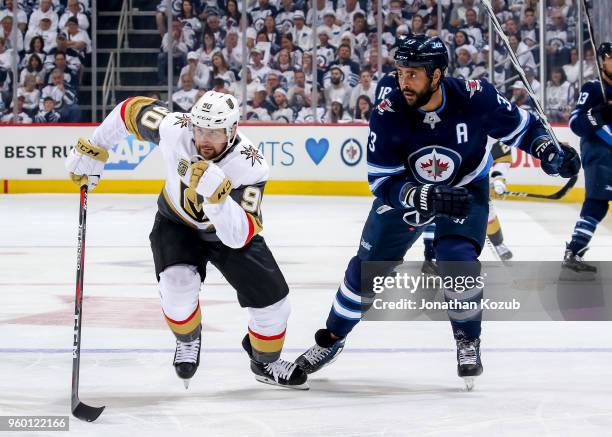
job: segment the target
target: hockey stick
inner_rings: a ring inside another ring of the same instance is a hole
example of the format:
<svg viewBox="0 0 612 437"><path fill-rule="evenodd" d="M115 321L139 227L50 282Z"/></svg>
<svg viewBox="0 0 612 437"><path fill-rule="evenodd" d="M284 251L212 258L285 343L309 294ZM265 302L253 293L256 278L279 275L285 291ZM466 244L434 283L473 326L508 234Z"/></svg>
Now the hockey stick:
<svg viewBox="0 0 612 437"><path fill-rule="evenodd" d="M593 32L591 18L590 18L587 0L582 0L584 8L584 12L586 17L587 28L589 35L592 48L595 56L600 86L604 102L606 102L606 92L604 86L604 81L602 76L602 72L600 63L599 58L597 55L597 50ZM581 17L578 18L581 19Z"/></svg>
<svg viewBox="0 0 612 437"><path fill-rule="evenodd" d="M544 127L552 139L560 154L563 154L559 141L554 133L539 101L536 97L534 92L530 84L526 78L526 75L510 45L509 41L502 28L495 14L491 5L490 0L482 0L482 2L485 7L497 34L498 34L501 39L503 44L507 51L511 62L518 74L521 80L525 86L530 97L534 103L536 111Z"/></svg>
<svg viewBox="0 0 612 437"><path fill-rule="evenodd" d="M92 407L85 404L80 401L78 395L80 364L81 330L83 290L84 269L85 247L86 221L87 202L88 192L88 186L86 183L81 186L80 191L79 229L78 234L76 288L74 322L74 330L72 380L72 384L71 405L72 413L76 418L89 422L95 421L106 407Z"/></svg>
<svg viewBox="0 0 612 437"><path fill-rule="evenodd" d="M505 191L502 196L510 196L514 197L547 199L552 200L557 200L562 198L576 183L578 176L574 176L569 178L565 185L561 189L554 193L548 195L536 194L521 192Z"/></svg>

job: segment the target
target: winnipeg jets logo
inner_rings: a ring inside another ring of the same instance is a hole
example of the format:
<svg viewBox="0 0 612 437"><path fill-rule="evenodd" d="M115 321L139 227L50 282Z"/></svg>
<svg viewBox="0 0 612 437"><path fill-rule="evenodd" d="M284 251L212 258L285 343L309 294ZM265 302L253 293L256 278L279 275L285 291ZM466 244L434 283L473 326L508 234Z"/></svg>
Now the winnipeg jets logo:
<svg viewBox="0 0 612 437"><path fill-rule="evenodd" d="M423 122L430 125L431 129L434 129L436 124L440 122L441 122L441 120L436 112L427 112L424 117L424 118Z"/></svg>
<svg viewBox="0 0 612 437"><path fill-rule="evenodd" d="M452 181L458 172L461 162L461 156L453 150L445 147L432 145L420 149L410 155L408 159L410 168L415 178L422 183L448 183Z"/></svg>
<svg viewBox="0 0 612 437"><path fill-rule="evenodd" d="M175 119L176 117L177 121L175 121L174 125L180 125L181 128L188 127L191 121L190 120L188 115L187 114L183 114L179 116L175 116Z"/></svg>
<svg viewBox="0 0 612 437"><path fill-rule="evenodd" d="M240 151L241 155L245 155L245 159L247 160L251 159L251 165L254 166L255 162L261 164L263 157L259 153L257 149L256 149L251 145L250 144L247 148L246 145L241 152Z"/></svg>
<svg viewBox="0 0 612 437"><path fill-rule="evenodd" d="M480 81L478 80L467 80L466 83L466 90L471 93L470 94L470 98L473 96L476 91L481 91L482 87Z"/></svg>
<svg viewBox="0 0 612 437"><path fill-rule="evenodd" d="M377 107L378 112L382 115L385 111L391 112L395 112L395 110L391 108L391 103L388 99L384 99Z"/></svg>

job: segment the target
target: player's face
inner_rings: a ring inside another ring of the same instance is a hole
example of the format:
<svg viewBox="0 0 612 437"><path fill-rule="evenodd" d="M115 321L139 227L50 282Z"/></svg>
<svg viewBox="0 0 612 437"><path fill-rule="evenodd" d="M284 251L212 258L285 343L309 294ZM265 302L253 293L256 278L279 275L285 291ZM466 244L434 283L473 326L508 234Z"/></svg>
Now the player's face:
<svg viewBox="0 0 612 437"><path fill-rule="evenodd" d="M608 81L612 83L612 55L608 56L606 56L604 61L602 64L602 69L605 74L605 76L607 76Z"/></svg>
<svg viewBox="0 0 612 437"><path fill-rule="evenodd" d="M397 70L397 75L399 84L408 105L412 107L421 107L428 103L434 90L433 91L432 81L427 75L424 67L420 67L416 68L412 67L403 67L399 66Z"/></svg>
<svg viewBox="0 0 612 437"><path fill-rule="evenodd" d="M224 129L211 129L198 127L194 126L193 128L195 144L199 154L204 158L208 160L214 159L216 157L227 147L228 139Z"/></svg>

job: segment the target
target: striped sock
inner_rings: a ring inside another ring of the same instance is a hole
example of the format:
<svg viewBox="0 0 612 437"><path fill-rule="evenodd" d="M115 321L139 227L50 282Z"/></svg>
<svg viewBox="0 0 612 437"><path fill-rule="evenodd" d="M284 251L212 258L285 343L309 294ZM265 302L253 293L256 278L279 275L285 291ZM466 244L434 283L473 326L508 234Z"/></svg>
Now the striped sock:
<svg viewBox="0 0 612 437"><path fill-rule="evenodd" d="M599 221L591 217L580 217L576 223L572 236L572 240L567 247L575 254L587 247L595 231Z"/></svg>
<svg viewBox="0 0 612 437"><path fill-rule="evenodd" d="M345 278L341 284L337 292L326 323L327 329L339 337L345 337L361 319L362 315L370 306L373 300L373 292L371 297L361 296L354 288L350 286Z"/></svg>
<svg viewBox="0 0 612 437"><path fill-rule="evenodd" d="M284 343L286 330L283 330L281 333L273 335L264 335L254 331L249 326L248 333L250 342L252 349L253 358L257 361L262 362L273 362L280 358L280 356Z"/></svg>
<svg viewBox="0 0 612 437"><path fill-rule="evenodd" d="M185 320L174 320L163 314L168 325L178 340L185 341L192 341L198 338L201 330L201 323L202 317L199 302L196 308Z"/></svg>

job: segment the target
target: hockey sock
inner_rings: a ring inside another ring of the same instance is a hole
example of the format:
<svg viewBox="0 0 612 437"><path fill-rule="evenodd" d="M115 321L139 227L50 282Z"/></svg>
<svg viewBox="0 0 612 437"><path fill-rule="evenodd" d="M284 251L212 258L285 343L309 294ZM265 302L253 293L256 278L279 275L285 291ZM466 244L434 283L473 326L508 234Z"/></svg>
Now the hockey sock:
<svg viewBox="0 0 612 437"><path fill-rule="evenodd" d="M598 224L606 215L608 208L608 200L590 199L587 198L582 207L580 217L576 223L572 236L572 240L567 247L575 254L587 247L595 231Z"/></svg>
<svg viewBox="0 0 612 437"><path fill-rule="evenodd" d="M503 234L501 229L501 225L498 217L496 215L493 219L488 222L486 232L488 237L493 245L497 246L503 243Z"/></svg>
<svg viewBox="0 0 612 437"><path fill-rule="evenodd" d="M453 277L454 289L445 289L445 301L454 303L461 308L448 309L448 314L455 339L472 339L480 337L481 331L482 311L480 307L480 303L483 296L483 289L475 287L470 288L464 285L469 283L477 284L476 277L480 275L480 263L477 258L478 256L475 245L470 241L460 237L451 236L442 238L438 241L436 248L436 256L440 270L441 278ZM477 308L462 309L466 306L475 304ZM472 278L469 282L466 278Z"/></svg>
<svg viewBox="0 0 612 437"><path fill-rule="evenodd" d="M175 320L165 315L165 319L168 325L178 340L188 342L197 339L201 331L201 318L202 320L200 305L198 304L195 311L184 320Z"/></svg>
<svg viewBox="0 0 612 437"><path fill-rule="evenodd" d="M435 232L436 225L433 223L426 226L424 231L422 235L425 248L424 253L425 260L430 261L435 258L435 251L433 243Z"/></svg>
<svg viewBox="0 0 612 437"><path fill-rule="evenodd" d="M287 322L291 309L287 296L279 301L263 308L248 308L250 316L248 331L248 336L250 341L252 358L260 362L272 362L279 359L284 343Z"/></svg>

